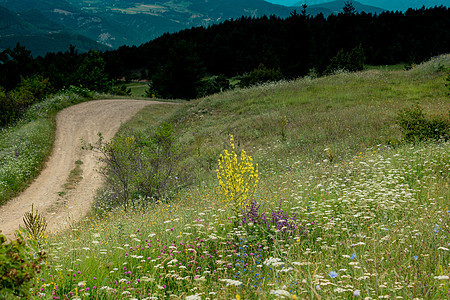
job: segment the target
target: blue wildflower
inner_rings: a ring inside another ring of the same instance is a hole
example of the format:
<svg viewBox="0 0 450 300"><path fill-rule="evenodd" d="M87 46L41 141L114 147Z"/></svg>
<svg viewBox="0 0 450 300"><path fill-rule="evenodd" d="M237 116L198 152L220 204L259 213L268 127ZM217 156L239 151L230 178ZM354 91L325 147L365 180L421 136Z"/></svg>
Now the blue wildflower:
<svg viewBox="0 0 450 300"><path fill-rule="evenodd" d="M329 278L336 278L338 275L338 273L334 271L332 271L327 275L331 277Z"/></svg>

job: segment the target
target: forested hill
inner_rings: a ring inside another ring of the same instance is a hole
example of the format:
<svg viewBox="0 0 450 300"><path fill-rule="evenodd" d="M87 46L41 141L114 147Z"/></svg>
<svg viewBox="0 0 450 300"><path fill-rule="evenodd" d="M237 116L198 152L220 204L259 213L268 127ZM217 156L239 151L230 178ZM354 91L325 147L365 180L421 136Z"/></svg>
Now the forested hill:
<svg viewBox="0 0 450 300"><path fill-rule="evenodd" d="M367 64L392 64L402 62L419 62L437 54L450 52L450 9L443 6L427 9L409 10L405 12L386 12L376 15L363 13L357 14L343 13L325 18L321 15L313 17L303 15L299 12L285 19L274 17L250 18L246 17L205 28L201 27L165 35L139 47L122 47L115 51L108 52L104 55L110 75L114 77L119 77L129 70L140 68L148 68L150 75L169 62L170 57L192 55L203 64L208 74L224 74L230 76L248 72L262 63L268 68L280 68L284 76L293 77L305 75L313 68L320 72L324 71L332 59L340 50L349 51L359 45L363 48ZM182 41L189 46L187 48L178 46Z"/></svg>
<svg viewBox="0 0 450 300"><path fill-rule="evenodd" d="M123 46L116 50L101 53L101 64L110 79L119 79L134 73L139 73L142 79L148 79L156 83L160 77L167 80L160 85L171 84L166 90L170 90L179 87L181 93L166 95L170 97L193 98L197 96L195 92L199 81L207 75L223 75L230 77L250 72L262 64L268 69L279 70L283 77L288 78L303 76L311 72L322 74L334 64L333 69L339 68L341 61L350 64L359 63L354 69L360 69L363 63L373 65L403 63L418 63L432 56L450 52L450 9L442 6L426 9L409 10L405 12L385 12L375 15L350 11L325 18L322 14L313 17L299 11L284 19L275 16L255 18L245 17L206 27L199 27L181 31L173 34L167 34L140 46ZM0 85L11 90L24 77L39 74L49 79L55 88L76 84L81 79L73 78L83 61L87 64L92 57L86 60L87 54L79 54L75 48L63 53L49 53L44 57L32 58L30 53L25 49L20 47L11 50L0 52Z"/></svg>

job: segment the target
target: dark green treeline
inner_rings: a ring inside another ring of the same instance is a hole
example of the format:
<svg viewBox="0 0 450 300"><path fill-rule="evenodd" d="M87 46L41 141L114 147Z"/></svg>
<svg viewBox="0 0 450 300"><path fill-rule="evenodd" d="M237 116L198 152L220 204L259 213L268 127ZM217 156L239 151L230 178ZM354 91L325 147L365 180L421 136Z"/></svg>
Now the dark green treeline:
<svg viewBox="0 0 450 300"><path fill-rule="evenodd" d="M387 12L377 15L350 12L333 15L326 18L321 14L313 17L301 12L293 12L290 17L283 19L275 16L256 18L245 17L235 20L226 21L217 25L189 29L173 34L167 34L140 46L123 46L116 50L100 54L105 63L105 71L110 80L128 76L137 70L142 78L158 80L168 72L176 73L174 68L184 68L186 75L172 74L171 80L177 80L178 86L183 86L186 77L201 78L204 74L235 76L250 72L262 64L269 69L280 70L284 77L291 78L307 75L312 69L319 74L325 72L338 53L350 53L354 48L362 49L366 64L418 63L434 55L450 52L450 9L442 6L428 9L409 10L405 12ZM17 49L18 54L13 51L0 53L0 85L9 90L19 83L21 76L40 75L49 79L55 89L78 83L72 75L83 62L87 54L79 54L73 48L64 53L49 53L44 57L32 58L30 54L23 49ZM192 98L196 96L193 87L186 89L182 88L172 97L181 97ZM188 94L182 95L185 89ZM194 69L188 70L192 64Z"/></svg>

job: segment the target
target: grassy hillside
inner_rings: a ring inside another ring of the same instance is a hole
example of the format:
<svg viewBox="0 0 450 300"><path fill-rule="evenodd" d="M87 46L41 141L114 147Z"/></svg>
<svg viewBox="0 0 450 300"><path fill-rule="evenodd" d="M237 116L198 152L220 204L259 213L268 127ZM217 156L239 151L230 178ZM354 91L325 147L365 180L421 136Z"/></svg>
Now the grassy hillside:
<svg viewBox="0 0 450 300"><path fill-rule="evenodd" d="M356 73L345 73L316 79L306 78L290 82L282 82L215 95L192 103L175 115L172 120L178 122L182 139L193 147L197 147L200 140L200 151L211 153L217 158L228 135L233 133L244 149L259 159L265 160L268 149L275 155L280 155L284 159L301 156L305 159L317 162L332 156L334 161L341 161L374 145L396 143L401 137L401 133L394 120L399 110L419 102L428 114L433 115L449 112L448 92L444 85L443 72L435 72L450 62L448 56L420 66L410 72L374 70ZM201 155L200 159L205 159L205 155Z"/></svg>
<svg viewBox="0 0 450 300"><path fill-rule="evenodd" d="M411 145L401 142L401 132L393 120L400 110L418 102L429 115L448 113L450 104L441 65L450 66L450 56L444 56L408 71L373 70L357 73L344 73L316 79L307 78L228 92L190 102L168 118L176 124L178 139L191 151L188 159L198 179L196 185L180 191L174 199L127 212L119 208L93 215L50 238L42 246L48 253L47 265L34 281L32 292L42 298L97 299L279 299L343 299L355 298L442 299L448 297L450 268L450 227L449 193L450 144L440 142ZM218 192L215 171L220 153L225 147L230 151L229 134L233 134L237 150L245 149L258 165L260 181L252 199L257 202L251 211L233 212ZM154 127L171 113L160 106L156 111L153 107L142 111L127 126L140 130Z"/></svg>

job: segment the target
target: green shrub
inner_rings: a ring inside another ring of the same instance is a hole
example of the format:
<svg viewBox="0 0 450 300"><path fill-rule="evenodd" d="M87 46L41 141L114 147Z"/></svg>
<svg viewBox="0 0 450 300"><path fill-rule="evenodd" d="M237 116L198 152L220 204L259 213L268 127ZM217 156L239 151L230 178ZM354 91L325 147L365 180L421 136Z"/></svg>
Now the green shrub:
<svg viewBox="0 0 450 300"><path fill-rule="evenodd" d="M266 68L263 64L260 64L259 66L248 74L244 75L241 80L240 85L242 87L247 87L266 82L269 82L278 81L284 78L283 74L281 73L280 69L275 70Z"/></svg>
<svg viewBox="0 0 450 300"><path fill-rule="evenodd" d="M359 45L351 50L350 52L346 52L342 49L333 57L329 65L325 71L326 74L330 74L340 70L350 71L351 72L363 70L364 66L365 58L364 51L361 45Z"/></svg>
<svg viewBox="0 0 450 300"><path fill-rule="evenodd" d="M113 95L124 96L131 96L132 93L130 88L127 88L126 85L123 84L118 86L113 86L111 90L111 92Z"/></svg>
<svg viewBox="0 0 450 300"><path fill-rule="evenodd" d="M31 77L21 79L21 82L18 87L19 90L27 90L33 96L34 100L34 102L41 100L51 92L52 88L48 78L44 78L41 76L36 75Z"/></svg>
<svg viewBox="0 0 450 300"><path fill-rule="evenodd" d="M0 126L4 126L20 117L30 106L38 102L51 92L50 84L48 79L44 79L39 76L33 76L28 78L22 78L20 83L14 90L7 92L0 88L0 111L2 112L0 118Z"/></svg>
<svg viewBox="0 0 450 300"><path fill-rule="evenodd" d="M230 89L230 84L228 79L223 75L219 75L219 76L203 81L199 88L198 89L197 93L198 93L197 97L203 97Z"/></svg>
<svg viewBox="0 0 450 300"><path fill-rule="evenodd" d="M95 93L87 88L80 87L71 85L66 89L62 90L61 92L66 95L77 95L81 97L92 99Z"/></svg>
<svg viewBox="0 0 450 300"><path fill-rule="evenodd" d="M14 100L10 94L6 93L4 89L0 87L0 112L1 110L0 119L0 127L7 125L9 123L17 117L18 113L19 112L15 109Z"/></svg>
<svg viewBox="0 0 450 300"><path fill-rule="evenodd" d="M414 106L403 110L398 113L396 120L397 124L401 127L405 140L409 142L413 142L431 140L437 140L442 139L447 141L450 137L450 120L442 116L438 116L431 118L426 116L421 107L417 104Z"/></svg>
<svg viewBox="0 0 450 300"><path fill-rule="evenodd" d="M35 273L39 273L41 268L40 263L45 257L45 253L37 250L35 241L25 241L22 237L20 233L17 233L17 238L9 243L7 243L5 236L0 234L0 294L3 296L10 294L17 296L28 298L30 293L29 289L30 287L31 281Z"/></svg>
<svg viewBox="0 0 450 300"><path fill-rule="evenodd" d="M116 137L110 142L105 142L101 134L99 134L99 140L94 144L84 144L83 148L97 152L101 154L100 160L106 165L99 171L105 176L107 188L114 195L108 200L110 205L122 205L126 211L131 205L134 209L140 200L145 206L145 201L152 200L161 200L170 198L177 189L188 181L187 170L181 167L179 162L183 154L175 139L173 124L163 123L151 135L147 132L130 132Z"/></svg>
<svg viewBox="0 0 450 300"><path fill-rule="evenodd" d="M145 90L145 97L152 98L161 98L161 96L155 87L154 88L153 82L149 82L151 83L148 83L148 88L149 89Z"/></svg>

